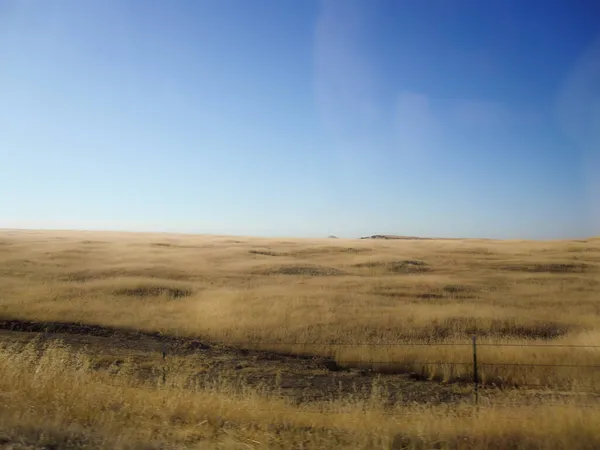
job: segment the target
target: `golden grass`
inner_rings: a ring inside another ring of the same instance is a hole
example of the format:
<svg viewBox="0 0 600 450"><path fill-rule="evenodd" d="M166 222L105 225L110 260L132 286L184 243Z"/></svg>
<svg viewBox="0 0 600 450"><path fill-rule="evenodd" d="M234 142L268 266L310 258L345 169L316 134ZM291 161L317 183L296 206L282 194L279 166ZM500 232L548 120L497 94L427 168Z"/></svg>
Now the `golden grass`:
<svg viewBox="0 0 600 450"><path fill-rule="evenodd" d="M597 368L555 368L514 366L520 364L600 366L600 348L548 348L539 345L554 344L573 346L600 345L600 240L547 242L467 240L303 240L86 232L4 231L0 233L0 317L42 321L73 321L198 337L239 346L333 356L343 365L367 367L383 371L414 371L433 379L450 380L470 377L471 335L477 335L481 344L509 344L513 347L479 347L484 382L503 384L560 383L568 386L597 384ZM404 344L451 344L462 346L412 346Z"/></svg>
<svg viewBox="0 0 600 450"><path fill-rule="evenodd" d="M114 373L92 370L91 361L85 353L74 353L60 345L38 345L34 343L27 346L0 345L0 391L3 407L0 411L0 442L21 444L10 448L103 448L112 449L223 448L241 448L319 449L324 448L409 449L587 449L600 447L600 409L583 409L566 401L561 406L481 407L476 411L469 404L438 407L423 405L384 410L374 385L372 397L362 401L351 399L311 404L303 407L292 406L280 399L249 389L240 391L223 383L186 387L188 381L184 375L171 378L166 386L132 381L125 367Z"/></svg>
<svg viewBox="0 0 600 450"><path fill-rule="evenodd" d="M471 335L477 335L481 382L496 386L553 385L556 389L595 390L600 384L600 333L600 240L540 242L469 240L306 240L86 232L12 231L0 231L0 318L47 322L74 322L192 337L239 347L266 349L287 353L332 356L340 365L386 372L415 373L434 383L471 380ZM477 415L471 405L384 407L375 387L370 399L351 398L295 406L265 391L231 386L229 380L190 389L187 371L176 372L166 386L143 382L128 373L126 365L116 372L91 369L89 356L51 345L40 355L33 345L24 350L3 344L0 357L0 444L22 442L24 448L73 448L322 448L575 449L600 448L600 410L566 402L563 406L525 405L518 394L505 393L514 406L486 406L485 393Z"/></svg>

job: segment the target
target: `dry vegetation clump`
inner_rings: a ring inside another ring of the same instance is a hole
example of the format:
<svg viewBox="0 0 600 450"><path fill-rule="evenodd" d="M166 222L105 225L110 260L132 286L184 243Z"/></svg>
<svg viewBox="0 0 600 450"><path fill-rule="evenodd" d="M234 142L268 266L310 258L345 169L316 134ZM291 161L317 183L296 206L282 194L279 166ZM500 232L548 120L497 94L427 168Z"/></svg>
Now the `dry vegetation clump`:
<svg viewBox="0 0 600 450"><path fill-rule="evenodd" d="M286 253L276 252L268 250L261 250L253 249L248 251L248 253L256 255L271 256L288 256L288 254Z"/></svg>
<svg viewBox="0 0 600 450"><path fill-rule="evenodd" d="M278 267L269 267L257 272L257 273L265 275L289 275L312 276L334 276L345 275L344 271L334 268L315 265L297 265L285 265Z"/></svg>
<svg viewBox="0 0 600 450"><path fill-rule="evenodd" d="M504 269L508 270L528 272L537 272L560 273L574 273L583 272L590 270L591 266L584 263L574 263L520 263L504 266Z"/></svg>
<svg viewBox="0 0 600 450"><path fill-rule="evenodd" d="M354 264L354 267L361 268L368 268L375 269L380 268L386 271L396 273L416 273L425 272L430 270L426 262L418 260L393 260L391 261L370 261Z"/></svg>
<svg viewBox="0 0 600 450"><path fill-rule="evenodd" d="M117 296L125 296L137 298L156 297L162 297L175 299L189 296L193 294L193 289L187 285L183 283L170 280L162 282L150 282L144 279L137 281L135 279L131 280L124 278L120 280L116 280L112 293Z"/></svg>
<svg viewBox="0 0 600 450"><path fill-rule="evenodd" d="M352 253L356 254L361 253L367 253L373 251L369 248L363 247L359 247L334 246L323 245L321 246L311 246L303 248L298 249L290 254L294 256L301 257L306 257L322 255L326 254L333 255L337 254Z"/></svg>

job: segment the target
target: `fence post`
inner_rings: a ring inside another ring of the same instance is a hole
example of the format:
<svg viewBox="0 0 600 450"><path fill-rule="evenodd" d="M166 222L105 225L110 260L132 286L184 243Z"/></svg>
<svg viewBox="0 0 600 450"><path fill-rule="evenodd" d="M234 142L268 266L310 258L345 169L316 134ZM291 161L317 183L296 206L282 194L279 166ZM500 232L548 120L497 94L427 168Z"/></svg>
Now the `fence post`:
<svg viewBox="0 0 600 450"><path fill-rule="evenodd" d="M473 374L474 390L474 394L475 404L478 404L478 385L479 381L478 376L477 357L476 344L476 336L474 335L472 336L473 352Z"/></svg>
<svg viewBox="0 0 600 450"><path fill-rule="evenodd" d="M161 342L162 362L162 379L163 387L166 383L166 353L167 353L166 349L166 345L164 341L162 342Z"/></svg>

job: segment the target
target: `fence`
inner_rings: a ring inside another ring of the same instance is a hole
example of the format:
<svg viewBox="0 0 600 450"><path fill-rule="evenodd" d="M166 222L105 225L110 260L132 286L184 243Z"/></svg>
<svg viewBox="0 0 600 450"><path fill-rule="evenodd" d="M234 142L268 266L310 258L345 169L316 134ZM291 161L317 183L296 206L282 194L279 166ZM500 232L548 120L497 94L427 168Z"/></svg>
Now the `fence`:
<svg viewBox="0 0 600 450"><path fill-rule="evenodd" d="M302 348L306 358L312 353L306 349L311 347L334 348L361 348L368 347L372 349L435 347L452 347L466 349L470 354L469 360L426 360L410 359L406 361L395 361L392 357L385 360L356 360L346 364L342 363L329 370L339 371L366 368L375 373L406 374L410 372L409 368L422 367L444 367L447 371L461 373L460 377L450 381L446 384L459 384L472 387L473 403L479 405L482 392L489 393L493 389L506 392L509 387L515 388L511 392L529 393L534 389L545 389L547 394L588 394L594 402L580 403L580 406L600 406L600 383L596 382L595 374L600 370L600 345L497 343L478 342L477 337L473 336L470 343L358 343L321 344L313 342L254 342L243 345L237 341L234 347L252 349L248 351L279 353L272 348ZM571 352L578 350L598 350L597 354L587 354L588 358L599 363L572 363L508 362L488 361L486 351L491 348L497 349L508 348L522 348L540 350L561 349ZM483 371L490 368L497 369L501 368L511 370L530 369L521 373L519 382L502 384L492 381L484 382ZM538 373L537 377L532 369L543 369L541 373L548 379L561 379L561 376L551 376L568 369L573 373L581 375L585 370L587 383L578 382L577 376L562 376L562 383L543 383ZM167 347L163 343L161 347L163 362L167 362ZM537 379L537 383L533 378L529 383L521 380L527 376ZM166 373L163 369L162 380L166 383ZM295 353L289 351L284 353L289 356ZM504 404L495 400L493 404ZM546 401L543 405L551 405Z"/></svg>
<svg viewBox="0 0 600 450"><path fill-rule="evenodd" d="M420 368L432 380L458 384L472 390L474 404L480 402L482 393L489 394L489 387L505 390L509 387L519 388L516 392L526 393L528 389L545 389L554 393L562 390L571 393L594 395L595 406L600 405L600 381L597 376L600 371L600 345L587 345L548 343L507 343L481 342L476 336L465 342L365 342L361 343L278 342L253 341L247 342L229 342L207 344L189 339L165 336L158 333L143 333L135 332L135 340L142 336L161 344L163 370L160 377L164 385L168 380L168 370L171 344L184 344L200 354L205 350L221 348L230 355L242 355L243 349L275 355L285 353L290 356L302 356L326 359L328 351L330 366L324 365L328 370L362 369L373 372L400 374L418 374ZM117 335L126 339L130 337L126 331L97 326L88 326L73 324L42 324L20 321L0 321L0 329L49 333L61 333L90 334L106 337ZM517 348L532 351L528 356L526 351L509 361L502 361L501 355L493 355L491 351ZM445 358L424 358L420 349L446 348L450 351L435 353ZM560 349L560 357L546 359L540 358L539 353ZM362 349L360 357L344 354ZM385 354L386 358L376 359L377 355ZM507 375L513 379L500 379ZM335 352L343 354L339 359Z"/></svg>

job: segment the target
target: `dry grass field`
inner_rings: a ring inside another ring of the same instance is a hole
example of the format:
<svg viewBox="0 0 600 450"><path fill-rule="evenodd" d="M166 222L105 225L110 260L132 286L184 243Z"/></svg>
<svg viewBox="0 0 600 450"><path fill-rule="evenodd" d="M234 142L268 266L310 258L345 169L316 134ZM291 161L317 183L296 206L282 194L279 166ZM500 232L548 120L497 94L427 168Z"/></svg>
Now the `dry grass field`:
<svg viewBox="0 0 600 450"><path fill-rule="evenodd" d="M3 230L0 236L0 446L11 448L240 448L589 449L600 448L600 353L600 239L565 241L273 239L189 235ZM471 336L477 336L481 387L479 407L473 407Z"/></svg>

